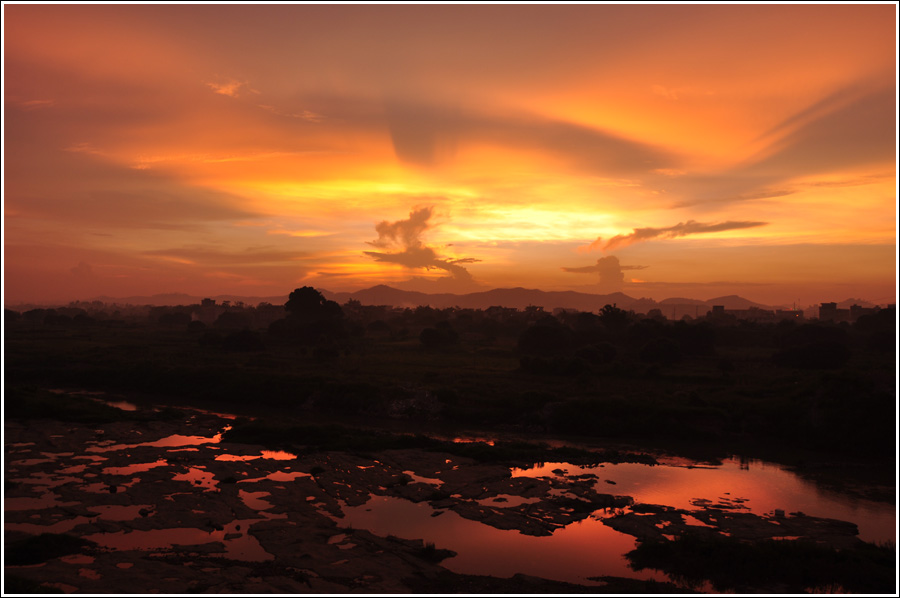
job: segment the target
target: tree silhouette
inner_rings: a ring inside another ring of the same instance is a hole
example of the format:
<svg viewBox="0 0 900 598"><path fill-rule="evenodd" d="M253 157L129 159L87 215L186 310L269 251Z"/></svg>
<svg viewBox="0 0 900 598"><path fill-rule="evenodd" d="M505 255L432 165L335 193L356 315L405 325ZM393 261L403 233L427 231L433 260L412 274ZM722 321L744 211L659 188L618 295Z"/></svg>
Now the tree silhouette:
<svg viewBox="0 0 900 598"><path fill-rule="evenodd" d="M333 340L337 338L343 338L346 334L344 323L344 313L339 304L334 301L328 300L318 291L311 287L302 287L291 292L284 308L288 315L285 319L273 322L269 327L269 331L276 335L292 337L308 345L320 342L322 338Z"/></svg>
<svg viewBox="0 0 900 598"><path fill-rule="evenodd" d="M338 303L328 300L318 291L312 287L304 286L291 292L287 301L284 306L290 317L307 322L336 319L343 317L343 311Z"/></svg>
<svg viewBox="0 0 900 598"><path fill-rule="evenodd" d="M615 304L611 305L607 304L600 311L599 316L602 324L610 333L617 334L623 332L629 324L631 320L630 314L624 310L617 308Z"/></svg>

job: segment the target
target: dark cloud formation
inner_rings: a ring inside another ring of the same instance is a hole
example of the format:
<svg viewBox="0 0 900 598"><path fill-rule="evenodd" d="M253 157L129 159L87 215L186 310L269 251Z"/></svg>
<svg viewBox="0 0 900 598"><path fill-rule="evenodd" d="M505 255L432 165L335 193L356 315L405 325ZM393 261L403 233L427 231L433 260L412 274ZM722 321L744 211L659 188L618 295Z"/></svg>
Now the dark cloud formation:
<svg viewBox="0 0 900 598"><path fill-rule="evenodd" d="M608 256L598 259L596 265L572 268L564 267L561 270L572 273L576 273L595 274L599 276L599 283L604 287L616 289L620 288L624 282L624 271L629 270L637 270L646 269L648 266L639 265L635 266L621 265L617 256Z"/></svg>
<svg viewBox="0 0 900 598"><path fill-rule="evenodd" d="M620 176L647 173L655 169L677 167L680 161L671 154L648 144L582 125L530 115L496 115L452 107L406 101L407 103L387 102L385 111L396 155L405 162L421 166L435 166L454 157L458 143L467 142L487 143L505 147L524 148L551 153L569 163L571 167L597 175Z"/></svg>
<svg viewBox="0 0 900 598"><path fill-rule="evenodd" d="M750 228L766 225L768 222L744 221L729 221L718 223L703 223L690 220L670 227L660 228L653 228L649 227L633 229L633 233L626 235L616 235L603 244L599 237L586 248L595 249L602 245L604 250L609 250L630 245L634 243L656 239L668 239L692 235Z"/></svg>
<svg viewBox="0 0 900 598"><path fill-rule="evenodd" d="M380 100L345 95L301 94L293 97L292 102L316 113L328 114L332 117L326 125L335 131L371 130L381 132L387 126L394 152L400 161L416 167L437 167L450 163L456 155L458 148L483 144L549 154L573 169L594 175L611 176L650 176L655 169L680 168L683 159L676 154L651 144L593 127L523 112L495 112L481 108L414 97Z"/></svg>
<svg viewBox="0 0 900 598"><path fill-rule="evenodd" d="M431 106L405 101L388 101L385 107L385 112L395 153L401 161L420 166L431 166L454 158L458 138L460 133L460 124L459 113L452 109L441 109Z"/></svg>
<svg viewBox="0 0 900 598"><path fill-rule="evenodd" d="M461 265L481 261L475 258L443 259L432 248L425 245L420 236L431 227L430 220L433 214L433 207L422 207L412 210L408 219L393 222L383 221L375 225L379 238L369 244L379 248L395 250L382 252L368 251L364 253L379 262L394 263L413 269L423 268L427 270L440 269L447 271L453 279L469 283L473 281L471 274Z"/></svg>
<svg viewBox="0 0 900 598"><path fill-rule="evenodd" d="M810 105L771 129L757 140L768 142L768 147L756 157L734 168L716 174L680 177L666 181L648 179L651 184L665 188L670 195L678 198L673 207L693 206L708 203L723 203L784 196L798 191L789 182L794 179L853 169L862 166L883 166L894 163L896 158L896 92L894 88L874 87L863 82L847 86Z"/></svg>

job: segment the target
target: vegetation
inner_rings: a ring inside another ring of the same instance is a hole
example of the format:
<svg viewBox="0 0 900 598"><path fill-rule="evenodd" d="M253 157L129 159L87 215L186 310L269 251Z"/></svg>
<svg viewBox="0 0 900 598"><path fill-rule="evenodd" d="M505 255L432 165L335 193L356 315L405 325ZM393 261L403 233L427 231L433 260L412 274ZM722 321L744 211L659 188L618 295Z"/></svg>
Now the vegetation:
<svg viewBox="0 0 900 598"><path fill-rule="evenodd" d="M685 535L673 541L645 542L627 555L633 568L637 570L648 568L663 570L677 580L687 585L697 587L708 579L718 591L756 592L761 588L782 587L785 593L800 593L818 589L831 591L840 590L851 593L892 593L896 590L895 581L896 551L894 546L881 546L860 542L856 547L841 550L807 541L795 540L769 540L757 542L747 542L725 537Z"/></svg>
<svg viewBox="0 0 900 598"><path fill-rule="evenodd" d="M5 416L10 418L29 419L52 418L64 421L84 423L104 423L116 421L128 421L152 419L157 420L177 419L183 417L183 412L173 408L163 408L156 412L126 412L90 397L52 392L42 389L21 386L9 390L4 397Z"/></svg>
<svg viewBox="0 0 900 598"><path fill-rule="evenodd" d="M713 452L751 454L764 448L823 451L860 458L893 461L895 408L895 310L885 309L860 317L856 324L788 321L768 324L711 316L675 322L600 305L595 313L494 307L484 310L422 307L405 309L328 301L314 288L295 289L285 306L201 305L144 308L88 304L5 313L7 416L55 412L70 418L104 416L100 405L50 403L34 389L65 388L135 393L253 415L265 409L279 417L315 414L370 422L401 419L452 426L613 439L669 447L679 443L703 444Z"/></svg>

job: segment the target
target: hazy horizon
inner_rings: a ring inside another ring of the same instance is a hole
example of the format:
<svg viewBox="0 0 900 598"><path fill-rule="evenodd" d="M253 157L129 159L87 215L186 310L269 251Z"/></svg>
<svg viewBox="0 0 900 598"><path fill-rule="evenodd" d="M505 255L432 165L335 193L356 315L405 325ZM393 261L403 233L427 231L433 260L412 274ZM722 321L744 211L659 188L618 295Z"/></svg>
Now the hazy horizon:
<svg viewBox="0 0 900 598"><path fill-rule="evenodd" d="M710 303L717 299L733 298L764 307L805 309L813 307L818 308L821 303L832 302L839 304L852 304L885 306L894 305L894 301L873 301L868 298L849 295L845 297L828 297L817 301L806 303L787 301L768 303L735 293L729 293L712 296L673 295L667 296L637 296L621 291L601 293L587 289L550 290L521 287L504 287L478 289L463 293L418 291L404 288L403 283L395 285L380 285L354 290L335 290L322 287L314 287L328 298L335 298L342 303L358 294L363 294L369 291L378 291L383 287L403 293L412 293L435 297L448 295L462 297L477 294L490 294L494 292L544 293L551 296L555 293L577 293L581 295L603 297L623 295L637 303L674 304L678 301ZM251 307L263 302L278 303L287 300L290 291L279 294L261 296L230 292L198 294L175 291L123 296L100 295L64 300L4 302L4 308L24 306L61 307L84 302L101 301L107 303L138 301L144 304L163 306L175 306L170 301L177 298L198 302L206 298L218 300L242 301ZM489 301L476 309L484 309L497 303ZM598 304L596 309L589 311L597 311L602 306ZM548 308L566 307L553 305Z"/></svg>
<svg viewBox="0 0 900 598"><path fill-rule="evenodd" d="M858 296L874 303L896 303L896 5L213 5L4 5L4 304L160 294L175 288L192 295L278 296L305 285L345 293L381 284L428 293L457 293L517 287L663 298L737 295L766 305L808 305Z"/></svg>

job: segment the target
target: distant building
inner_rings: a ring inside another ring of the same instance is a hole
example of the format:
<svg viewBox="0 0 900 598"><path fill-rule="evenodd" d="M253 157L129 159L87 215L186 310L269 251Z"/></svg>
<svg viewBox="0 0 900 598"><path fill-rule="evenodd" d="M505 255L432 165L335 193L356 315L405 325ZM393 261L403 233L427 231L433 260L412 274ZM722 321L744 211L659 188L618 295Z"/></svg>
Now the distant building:
<svg viewBox="0 0 900 598"><path fill-rule="evenodd" d="M856 320L851 313L851 309L838 308L837 303L832 302L828 303L821 303L819 311L819 321L844 322L851 322ZM854 306L860 314L859 310L865 309L858 306Z"/></svg>
<svg viewBox="0 0 900 598"><path fill-rule="evenodd" d="M850 320L851 322L855 322L860 316L873 314L881 310L878 307L866 308L855 304L850 306L849 312Z"/></svg>
<svg viewBox="0 0 900 598"><path fill-rule="evenodd" d="M819 310L819 320L833 321L837 318L837 304L833 302L828 303L821 303Z"/></svg>

